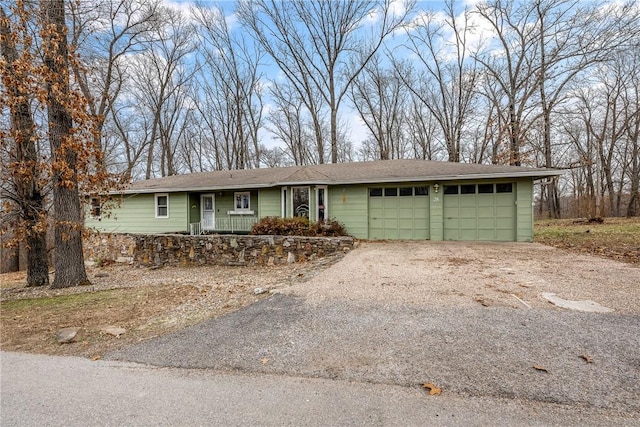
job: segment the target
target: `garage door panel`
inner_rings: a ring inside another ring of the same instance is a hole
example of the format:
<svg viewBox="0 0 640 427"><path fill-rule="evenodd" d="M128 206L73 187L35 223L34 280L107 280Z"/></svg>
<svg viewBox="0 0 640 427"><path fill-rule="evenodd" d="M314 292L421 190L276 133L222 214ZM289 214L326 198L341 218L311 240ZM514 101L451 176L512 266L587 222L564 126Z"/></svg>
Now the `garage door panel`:
<svg viewBox="0 0 640 427"><path fill-rule="evenodd" d="M496 209L496 214L495 214L497 218L513 218L514 212L514 208L511 206L506 207L502 206L497 206Z"/></svg>
<svg viewBox="0 0 640 427"><path fill-rule="evenodd" d="M508 230L512 231L514 227L514 224L512 219L505 219L501 220L497 220L496 223L496 229L501 230Z"/></svg>
<svg viewBox="0 0 640 427"><path fill-rule="evenodd" d="M495 202L493 194L478 194L477 197L477 205L480 207L489 207L493 208L495 204Z"/></svg>
<svg viewBox="0 0 640 427"><path fill-rule="evenodd" d="M496 230L496 240L499 241L513 241L514 239L514 234L515 234L513 229L507 230L498 230L500 229Z"/></svg>
<svg viewBox="0 0 640 427"><path fill-rule="evenodd" d="M381 200L383 200L383 205L385 210L397 210L399 205L399 198L397 197L385 197Z"/></svg>
<svg viewBox="0 0 640 427"><path fill-rule="evenodd" d="M459 210L459 214L460 218L476 218L477 214L477 210L475 206L473 207L461 207Z"/></svg>
<svg viewBox="0 0 640 427"><path fill-rule="evenodd" d="M468 230L474 230L478 228L478 224L476 219L474 218L460 218L459 224L459 228L461 229Z"/></svg>
<svg viewBox="0 0 640 427"><path fill-rule="evenodd" d="M457 229L446 229L445 227L444 232L444 240L453 240L455 241L460 240L459 235L459 233Z"/></svg>
<svg viewBox="0 0 640 427"><path fill-rule="evenodd" d="M461 195L459 201L459 206L461 207L476 208L477 204L475 195Z"/></svg>
<svg viewBox="0 0 640 427"><path fill-rule="evenodd" d="M446 240L513 240L515 236L515 193L483 193L474 194L444 195L444 236ZM493 186L489 188L497 188Z"/></svg>
<svg viewBox="0 0 640 427"><path fill-rule="evenodd" d="M492 229L488 230L483 229L479 229L478 232L478 240L485 241L491 241L496 240L496 235L495 230Z"/></svg>
<svg viewBox="0 0 640 427"><path fill-rule="evenodd" d="M489 218L493 219L495 211L493 206L489 207L478 207L478 217L481 218Z"/></svg>
<svg viewBox="0 0 640 427"><path fill-rule="evenodd" d="M496 228L496 224L494 219L492 218L479 218L478 221L478 229L489 230L493 230Z"/></svg>
<svg viewBox="0 0 640 427"><path fill-rule="evenodd" d="M373 239L429 239L429 197L423 191L417 192L414 187L383 187L382 192L378 192L379 196L369 196L369 236Z"/></svg>
<svg viewBox="0 0 640 427"><path fill-rule="evenodd" d="M495 197L496 206L513 206L514 202L514 200L513 193L503 193L499 194L496 194Z"/></svg>
<svg viewBox="0 0 640 427"><path fill-rule="evenodd" d="M404 219L413 219L414 217L414 210L411 208L400 208L398 211L398 217Z"/></svg>
<svg viewBox="0 0 640 427"><path fill-rule="evenodd" d="M369 209L383 209L384 205L383 200L381 197L370 197L369 200Z"/></svg>

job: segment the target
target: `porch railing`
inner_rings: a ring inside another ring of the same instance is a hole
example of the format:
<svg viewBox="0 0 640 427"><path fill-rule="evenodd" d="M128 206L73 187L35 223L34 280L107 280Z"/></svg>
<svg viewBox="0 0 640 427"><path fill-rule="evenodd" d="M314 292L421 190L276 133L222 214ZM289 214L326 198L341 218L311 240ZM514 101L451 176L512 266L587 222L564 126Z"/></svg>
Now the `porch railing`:
<svg viewBox="0 0 640 427"><path fill-rule="evenodd" d="M217 218L214 220L204 220L194 223L190 223L190 235L199 235L208 232L246 232L250 231L252 227L259 219L255 217L227 217L225 218Z"/></svg>

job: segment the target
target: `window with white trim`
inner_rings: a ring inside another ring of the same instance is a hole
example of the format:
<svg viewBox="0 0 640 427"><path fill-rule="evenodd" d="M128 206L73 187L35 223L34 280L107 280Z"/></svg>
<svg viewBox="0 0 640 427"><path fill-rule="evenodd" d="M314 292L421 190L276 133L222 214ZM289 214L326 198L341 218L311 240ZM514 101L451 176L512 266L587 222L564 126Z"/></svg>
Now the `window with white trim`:
<svg viewBox="0 0 640 427"><path fill-rule="evenodd" d="M237 212L250 211L250 192L234 192L234 210Z"/></svg>
<svg viewBox="0 0 640 427"><path fill-rule="evenodd" d="M292 216L297 217L302 217L309 218L310 187L291 187L292 211Z"/></svg>
<svg viewBox="0 0 640 427"><path fill-rule="evenodd" d="M155 218L169 218L169 197L168 193L159 193L155 195Z"/></svg>

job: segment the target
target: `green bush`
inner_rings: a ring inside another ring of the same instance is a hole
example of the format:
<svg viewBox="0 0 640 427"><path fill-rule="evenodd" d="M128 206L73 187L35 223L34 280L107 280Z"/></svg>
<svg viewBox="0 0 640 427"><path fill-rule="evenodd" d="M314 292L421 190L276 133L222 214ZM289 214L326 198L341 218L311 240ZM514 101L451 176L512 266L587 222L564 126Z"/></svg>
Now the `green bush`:
<svg viewBox="0 0 640 427"><path fill-rule="evenodd" d="M329 220L325 222L310 222L307 218L301 217L286 218L272 217L265 217L253 226L250 234L257 235L270 235L320 237L335 237L348 235L343 225L335 220Z"/></svg>

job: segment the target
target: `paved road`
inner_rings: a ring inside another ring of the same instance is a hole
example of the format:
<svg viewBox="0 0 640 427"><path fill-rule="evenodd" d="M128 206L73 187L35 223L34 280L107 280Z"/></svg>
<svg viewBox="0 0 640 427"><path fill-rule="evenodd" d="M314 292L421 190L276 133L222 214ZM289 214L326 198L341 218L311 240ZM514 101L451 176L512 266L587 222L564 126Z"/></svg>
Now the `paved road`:
<svg viewBox="0 0 640 427"><path fill-rule="evenodd" d="M310 425L372 426L465 425L580 425L637 425L637 419L588 408L572 408L567 406L514 400L478 398L461 398L447 395L429 396L420 389L388 385L269 375L224 374L211 371L160 368L128 363L105 361L94 362L81 358L44 356L2 352L0 356L1 366L0 422L3 427L20 426L40 426L163 425L180 426L203 425Z"/></svg>
<svg viewBox="0 0 640 427"><path fill-rule="evenodd" d="M481 397L504 397L581 406L590 406L640 415L640 322L637 316L503 308L446 308L367 304L332 300L310 305L302 298L283 295L274 295L247 308L156 339L109 354L109 358L168 367L208 369L323 378L397 385L409 387L432 381L454 395ZM581 356L590 357L591 364Z"/></svg>

